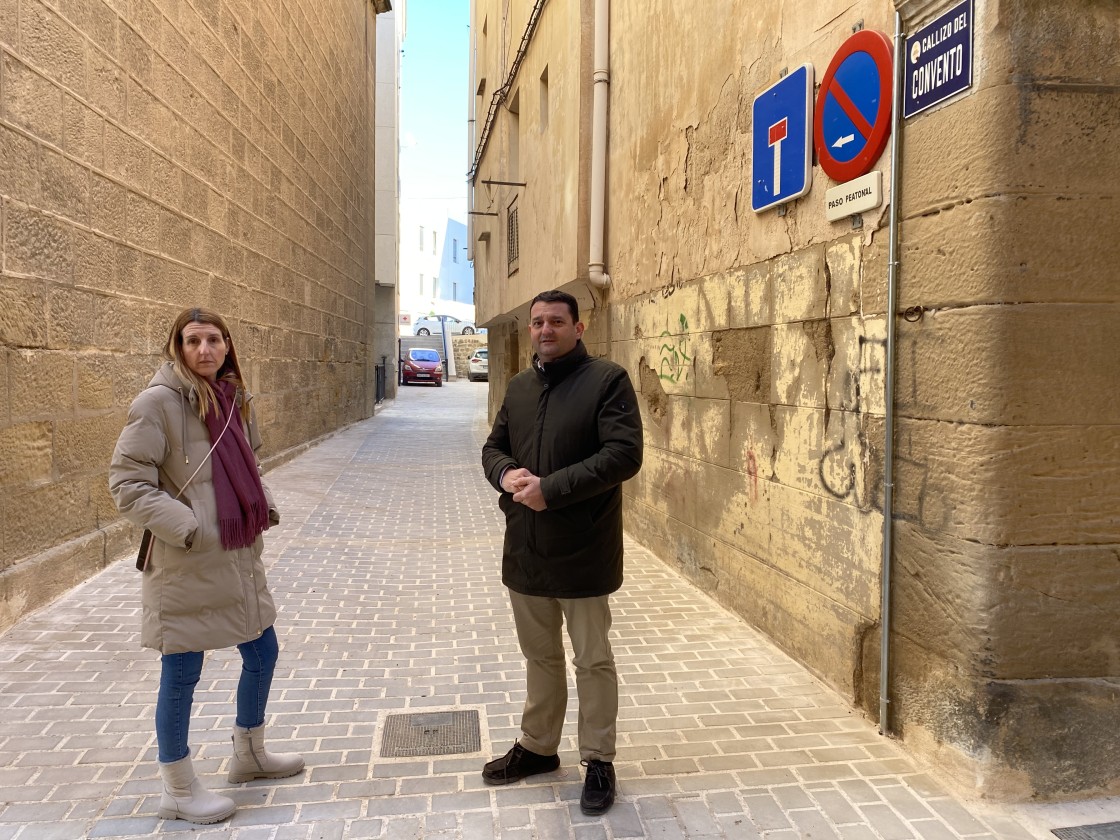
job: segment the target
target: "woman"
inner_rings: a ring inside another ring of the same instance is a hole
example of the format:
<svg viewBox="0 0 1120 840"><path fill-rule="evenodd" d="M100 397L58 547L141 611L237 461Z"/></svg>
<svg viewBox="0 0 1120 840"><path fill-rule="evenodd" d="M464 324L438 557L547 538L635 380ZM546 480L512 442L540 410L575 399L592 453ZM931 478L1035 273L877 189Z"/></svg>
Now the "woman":
<svg viewBox="0 0 1120 840"><path fill-rule="evenodd" d="M174 321L164 351L165 362L133 403L110 464L110 489L119 511L136 526L150 530L154 538L142 582L142 645L162 652L162 670L156 709L156 731L163 790L158 816L206 824L226 819L236 810L232 799L207 791L194 774L188 744L189 717L206 650L237 645L243 660L237 695L230 782L293 776L305 767L299 755L269 753L265 748L265 708L278 653L274 623L276 611L264 577L262 532L280 520L270 493L261 480L255 453L260 440L229 329L220 315L203 308L185 309Z"/></svg>

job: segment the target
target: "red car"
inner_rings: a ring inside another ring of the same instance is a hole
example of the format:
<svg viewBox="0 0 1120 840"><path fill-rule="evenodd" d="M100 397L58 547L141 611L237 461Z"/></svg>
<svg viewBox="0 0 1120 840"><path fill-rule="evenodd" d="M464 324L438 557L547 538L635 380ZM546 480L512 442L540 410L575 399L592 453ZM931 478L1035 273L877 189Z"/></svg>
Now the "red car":
<svg viewBox="0 0 1120 840"><path fill-rule="evenodd" d="M408 350L407 358L402 360L401 383L406 385L417 383L433 383L441 387L443 383L443 367L440 355L437 350L418 348Z"/></svg>

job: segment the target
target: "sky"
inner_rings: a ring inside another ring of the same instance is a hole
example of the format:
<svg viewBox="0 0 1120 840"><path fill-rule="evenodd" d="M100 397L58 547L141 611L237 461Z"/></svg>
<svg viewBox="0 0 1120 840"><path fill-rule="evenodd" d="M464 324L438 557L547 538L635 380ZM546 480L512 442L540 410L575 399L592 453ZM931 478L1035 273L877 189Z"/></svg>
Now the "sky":
<svg viewBox="0 0 1120 840"><path fill-rule="evenodd" d="M466 174L469 168L467 129L469 86L469 0L407 0L407 24L401 60L400 123L400 181L402 213L413 211L466 221Z"/></svg>

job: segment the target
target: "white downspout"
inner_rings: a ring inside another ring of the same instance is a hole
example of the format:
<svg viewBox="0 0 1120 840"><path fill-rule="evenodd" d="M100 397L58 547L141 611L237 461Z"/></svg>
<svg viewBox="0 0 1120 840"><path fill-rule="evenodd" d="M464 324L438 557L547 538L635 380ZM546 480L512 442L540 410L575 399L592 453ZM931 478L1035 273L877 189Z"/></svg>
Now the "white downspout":
<svg viewBox="0 0 1120 840"><path fill-rule="evenodd" d="M606 174L608 126L609 72L609 0L595 0L594 27L592 143L589 256L589 280L596 288L607 288L612 280L606 272L604 251L605 230Z"/></svg>

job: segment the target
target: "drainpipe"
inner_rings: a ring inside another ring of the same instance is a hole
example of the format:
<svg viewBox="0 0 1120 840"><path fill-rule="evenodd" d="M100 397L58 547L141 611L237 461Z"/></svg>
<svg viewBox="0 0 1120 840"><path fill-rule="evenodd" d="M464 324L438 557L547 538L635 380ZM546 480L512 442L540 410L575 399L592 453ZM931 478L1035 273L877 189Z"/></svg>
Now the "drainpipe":
<svg viewBox="0 0 1120 840"><path fill-rule="evenodd" d="M595 0L594 19L594 49L591 190L589 253L589 280L595 287L603 289L610 285L611 280L605 269L604 243L605 233L607 126L609 87L609 0Z"/></svg>
<svg viewBox="0 0 1120 840"><path fill-rule="evenodd" d="M884 487L881 578L881 651L879 729L880 734L889 734L890 621L893 520L893 491L895 348L896 297L897 277L899 264L898 237L900 210L900 152L902 79L905 62L901 15L896 11L894 43L894 77L893 81L890 192L887 318L887 339L885 355L885 414Z"/></svg>
<svg viewBox="0 0 1120 840"><path fill-rule="evenodd" d="M477 127L476 116L477 65L478 61L477 45L473 29L474 22L475 0L471 0L469 5L470 37L471 54L469 88L467 92L468 98L468 156L475 147ZM475 210L474 180L467 178L467 252L466 257L468 262L474 262L474 217L469 211Z"/></svg>

